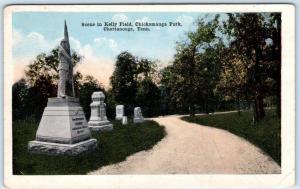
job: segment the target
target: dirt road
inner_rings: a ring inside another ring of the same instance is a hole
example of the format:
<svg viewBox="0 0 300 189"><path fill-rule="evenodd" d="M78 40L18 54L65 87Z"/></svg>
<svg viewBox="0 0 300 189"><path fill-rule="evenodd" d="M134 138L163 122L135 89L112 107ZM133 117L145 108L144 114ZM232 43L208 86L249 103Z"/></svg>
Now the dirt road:
<svg viewBox="0 0 300 189"><path fill-rule="evenodd" d="M124 161L117 164L106 166L91 172L88 174L189 174L210 174L214 173L219 174L250 174L273 173L280 173L280 166L267 155L258 148L243 139L224 130L208 127L186 122L180 119L179 116L166 116L152 119L160 124L165 126L167 136L150 150L139 152L130 156Z"/></svg>

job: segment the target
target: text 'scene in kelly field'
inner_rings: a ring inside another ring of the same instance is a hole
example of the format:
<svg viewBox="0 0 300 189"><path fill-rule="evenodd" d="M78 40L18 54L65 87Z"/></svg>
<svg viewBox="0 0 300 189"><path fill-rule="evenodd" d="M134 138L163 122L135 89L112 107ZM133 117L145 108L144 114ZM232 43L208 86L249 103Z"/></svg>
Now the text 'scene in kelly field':
<svg viewBox="0 0 300 189"><path fill-rule="evenodd" d="M102 27L100 28L104 30L102 31L124 31L128 32L141 31L150 31L153 29L157 29L169 27L181 27L183 26L182 23L177 21L175 22L169 21L171 22L81 22L81 26L84 27Z"/></svg>

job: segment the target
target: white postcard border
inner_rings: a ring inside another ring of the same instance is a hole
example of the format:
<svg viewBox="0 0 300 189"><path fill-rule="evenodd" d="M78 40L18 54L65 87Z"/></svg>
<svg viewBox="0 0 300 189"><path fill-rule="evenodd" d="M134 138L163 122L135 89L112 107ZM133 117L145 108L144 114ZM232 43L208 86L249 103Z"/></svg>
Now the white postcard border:
<svg viewBox="0 0 300 189"><path fill-rule="evenodd" d="M216 188L223 187L285 187L295 185L295 6L287 4L270 4L220 5L214 4L212 5L13 5L5 8L4 17L4 182L6 187L13 188L118 188L181 188L212 187ZM169 12L217 12L282 12L282 119L281 129L282 145L282 174L239 175L206 174L176 175L95 175L73 176L34 176L12 175L12 90L11 90L13 78L12 49L12 13L20 11L61 12Z"/></svg>

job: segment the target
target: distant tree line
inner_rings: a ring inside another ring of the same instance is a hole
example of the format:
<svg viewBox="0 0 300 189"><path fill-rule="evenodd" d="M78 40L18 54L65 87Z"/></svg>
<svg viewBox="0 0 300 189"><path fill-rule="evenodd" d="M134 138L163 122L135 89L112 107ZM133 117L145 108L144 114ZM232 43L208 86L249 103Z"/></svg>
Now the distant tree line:
<svg viewBox="0 0 300 189"><path fill-rule="evenodd" d="M193 116L197 113L203 112L207 113L216 111L239 110L252 107L255 123L265 116L265 105L277 105L277 114L280 118L281 86L281 13L236 13L228 14L226 19L222 19L217 15L211 19L197 19L197 30L188 32L185 39L177 42L175 55L170 65L161 69L157 69L157 62L149 59L135 56L128 51L122 52L116 57L114 72L110 79L111 88L105 89L101 83L91 76L83 76L80 72L76 72L74 77L76 96L78 97L88 120L90 112L91 94L95 91L103 91L106 96L107 110L107 116L112 119L115 115L115 105L120 104L125 105L126 115L132 116L134 106L141 106L144 116L148 117L171 114L189 114ZM58 49L54 48L48 55L43 53L37 56L35 60L30 64L26 70L25 78L13 84L13 119L23 119L29 116L40 118L48 98L56 96L58 73L57 67L59 62L58 57ZM74 67L79 63L82 57L73 52L72 61Z"/></svg>
<svg viewBox="0 0 300 189"><path fill-rule="evenodd" d="M264 105L272 99L277 107L277 114L280 118L281 90L281 15L278 13L249 13L237 14L227 14L228 18L222 21L218 15L209 21L202 19L197 20L197 29L187 33L186 40L178 42L174 59L173 64L161 70L162 74L161 86L165 94L165 101L167 112L174 109L178 110L187 110L191 116L200 110L208 113L219 109L219 105L226 103L235 102L238 110L242 107L252 106L255 123L265 116Z"/></svg>

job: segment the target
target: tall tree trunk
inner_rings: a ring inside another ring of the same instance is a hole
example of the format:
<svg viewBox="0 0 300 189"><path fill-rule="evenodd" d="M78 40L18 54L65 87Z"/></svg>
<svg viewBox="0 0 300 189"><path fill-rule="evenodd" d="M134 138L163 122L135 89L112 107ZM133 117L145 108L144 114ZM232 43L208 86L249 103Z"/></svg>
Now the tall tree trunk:
<svg viewBox="0 0 300 189"><path fill-rule="evenodd" d="M205 103L205 110L206 114L209 114L209 105L206 101Z"/></svg>
<svg viewBox="0 0 300 189"><path fill-rule="evenodd" d="M189 98L189 112L191 117L193 117L195 114L195 104L194 106L195 98L195 86L194 88L195 82L195 55L196 47L195 45L192 49L192 54L190 62L191 62L189 73L190 73L189 78L189 86L190 91Z"/></svg>
<svg viewBox="0 0 300 189"><path fill-rule="evenodd" d="M240 96L238 92L237 97L237 103L238 115L242 114L241 113L240 100Z"/></svg>
<svg viewBox="0 0 300 189"><path fill-rule="evenodd" d="M281 42L281 14L276 14L275 18L277 22L277 29L278 27L277 33L275 29L274 34L274 43L278 45L275 45L274 47L275 57L278 62L277 64L278 64L276 76L277 88L276 94L277 96L277 115L280 119L281 117L281 49L282 51Z"/></svg>
<svg viewBox="0 0 300 189"><path fill-rule="evenodd" d="M255 123L259 121L264 117L265 117L265 113L263 105L263 96L261 91L259 87L255 92L254 101L254 109L253 107L254 113L254 123Z"/></svg>
<svg viewBox="0 0 300 189"><path fill-rule="evenodd" d="M278 117L281 118L281 70L280 68L278 72L280 73L277 73L277 89L276 94L277 98L276 99L277 103L275 104L277 104L276 111Z"/></svg>
<svg viewBox="0 0 300 189"><path fill-rule="evenodd" d="M195 107L193 103L192 102L189 106L189 113L191 117L194 117L195 115Z"/></svg>

